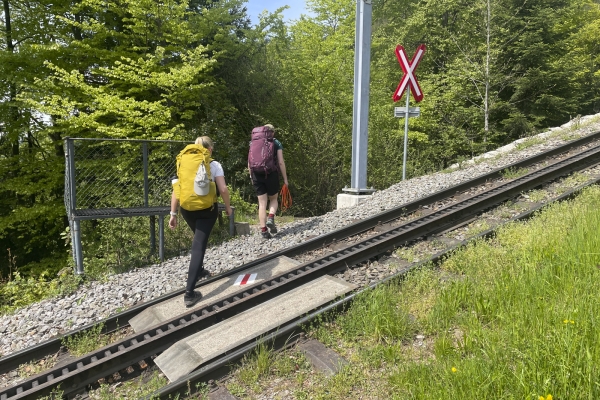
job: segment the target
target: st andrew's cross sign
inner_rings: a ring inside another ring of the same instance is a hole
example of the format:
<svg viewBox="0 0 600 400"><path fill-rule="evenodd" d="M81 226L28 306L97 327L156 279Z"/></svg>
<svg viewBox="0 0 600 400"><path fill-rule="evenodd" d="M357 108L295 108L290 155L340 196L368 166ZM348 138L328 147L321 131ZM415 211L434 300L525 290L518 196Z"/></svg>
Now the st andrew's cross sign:
<svg viewBox="0 0 600 400"><path fill-rule="evenodd" d="M404 48L400 45L397 46L395 51L396 55L404 74L393 96L394 102L400 100L406 91L406 107L402 110L397 109L396 111L403 111L405 120L404 150L403 159L403 172L402 179L406 180L407 145L408 147L408 121L410 116L417 116L420 114L418 106L412 109L409 106L411 91L417 103L423 99L423 93L421 89L414 73L419 63L422 58L426 48L425 44L420 44L417 48L413 56L412 61L408 59ZM396 116L403 116L401 112Z"/></svg>
<svg viewBox="0 0 600 400"><path fill-rule="evenodd" d="M396 48L396 56L404 73L403 77L394 93L393 98L394 102L395 102L401 99L408 86L412 92L414 99L419 103L423 98L423 93L421 89L414 73L424 53L426 48L425 44L420 44L417 48L413 56L412 60L408 60L405 49L400 44Z"/></svg>

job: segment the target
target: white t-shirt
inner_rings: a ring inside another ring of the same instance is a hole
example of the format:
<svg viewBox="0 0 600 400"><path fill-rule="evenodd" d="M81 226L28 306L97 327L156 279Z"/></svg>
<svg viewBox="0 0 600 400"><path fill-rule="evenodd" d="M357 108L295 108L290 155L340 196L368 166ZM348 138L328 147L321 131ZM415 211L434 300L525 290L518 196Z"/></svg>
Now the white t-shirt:
<svg viewBox="0 0 600 400"><path fill-rule="evenodd" d="M224 171L221 164L217 161L213 160L210 164L210 168L212 177L212 181L215 181L215 178L220 176L224 176Z"/></svg>

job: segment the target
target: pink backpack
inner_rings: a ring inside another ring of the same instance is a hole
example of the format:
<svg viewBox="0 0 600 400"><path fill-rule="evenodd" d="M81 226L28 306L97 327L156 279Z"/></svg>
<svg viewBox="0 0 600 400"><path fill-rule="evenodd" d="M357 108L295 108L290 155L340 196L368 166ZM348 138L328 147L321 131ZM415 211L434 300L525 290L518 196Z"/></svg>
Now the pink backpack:
<svg viewBox="0 0 600 400"><path fill-rule="evenodd" d="M251 172L258 172L266 174L273 172L278 171L278 167L277 156L275 151L274 136L274 132L271 128L264 126L257 127L252 130L248 159Z"/></svg>

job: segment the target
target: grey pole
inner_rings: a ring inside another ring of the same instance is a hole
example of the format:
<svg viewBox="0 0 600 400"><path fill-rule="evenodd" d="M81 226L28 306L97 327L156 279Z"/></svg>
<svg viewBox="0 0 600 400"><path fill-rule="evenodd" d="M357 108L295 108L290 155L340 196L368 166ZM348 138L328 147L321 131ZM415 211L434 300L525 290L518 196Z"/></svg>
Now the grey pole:
<svg viewBox="0 0 600 400"><path fill-rule="evenodd" d="M164 218L163 214L158 216L159 230L159 258L160 262L164 262Z"/></svg>
<svg viewBox="0 0 600 400"><path fill-rule="evenodd" d="M408 83L406 90L406 103L405 126L404 143L403 164L403 171L402 180L405 180L406 172L407 154L408 132L409 111L410 91L410 83Z"/></svg>
<svg viewBox="0 0 600 400"><path fill-rule="evenodd" d="M351 188L349 191L356 192L365 191L367 182L367 162L368 128L369 94L370 66L371 33L372 15L372 7L371 0L357 0L356 17L355 52L354 85L353 116L352 135L352 155Z"/></svg>
<svg viewBox="0 0 600 400"><path fill-rule="evenodd" d="M142 145L143 159L143 166L144 194L144 206L147 207L149 206L149 188L148 165L148 143L144 141ZM153 254L155 249L155 240L156 236L155 231L155 217L150 215L150 253Z"/></svg>
<svg viewBox="0 0 600 400"><path fill-rule="evenodd" d="M76 208L76 184L74 151L75 152L73 139L67 137L67 154L69 169L68 173L70 182L69 188L70 202L69 218L72 223L70 224L72 229L71 236L73 244L76 267L75 273L79 275L84 274L83 257L81 239L80 220L75 220L74 216Z"/></svg>

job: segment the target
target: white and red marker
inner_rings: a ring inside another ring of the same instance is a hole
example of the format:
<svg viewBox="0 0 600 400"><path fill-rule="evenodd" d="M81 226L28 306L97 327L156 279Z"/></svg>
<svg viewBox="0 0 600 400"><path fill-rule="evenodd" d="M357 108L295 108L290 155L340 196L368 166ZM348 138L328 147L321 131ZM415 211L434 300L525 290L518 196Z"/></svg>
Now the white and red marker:
<svg viewBox="0 0 600 400"><path fill-rule="evenodd" d="M424 53L426 48L425 44L420 44L417 48L413 56L412 60L408 60L405 49L400 45L397 46L395 52L404 74L393 96L394 102L400 100L406 91L406 85L409 85L410 89L415 100L419 103L423 98L423 93L421 89L414 73Z"/></svg>
<svg viewBox="0 0 600 400"><path fill-rule="evenodd" d="M233 285L237 285L239 286L249 284L251 284L255 282L257 276L257 272L253 274L249 274L239 275Z"/></svg>

